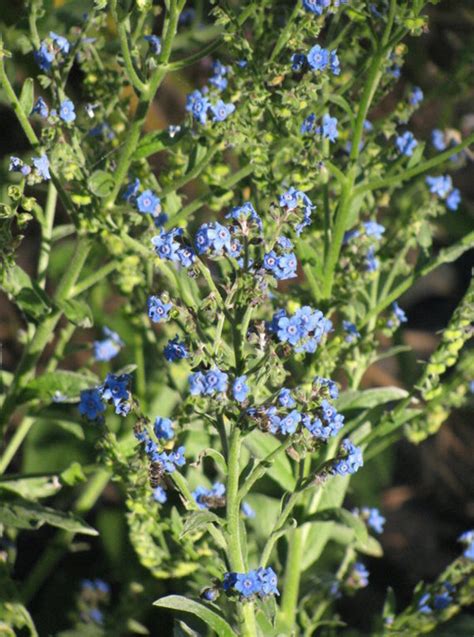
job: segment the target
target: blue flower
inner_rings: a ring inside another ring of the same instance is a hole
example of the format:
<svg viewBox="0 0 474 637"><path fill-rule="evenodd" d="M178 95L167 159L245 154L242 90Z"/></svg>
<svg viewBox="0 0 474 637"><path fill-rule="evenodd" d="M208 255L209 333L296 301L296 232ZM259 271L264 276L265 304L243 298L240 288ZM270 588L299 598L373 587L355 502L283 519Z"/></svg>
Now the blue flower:
<svg viewBox="0 0 474 637"><path fill-rule="evenodd" d="M11 155L9 165L9 172L19 172L23 175L26 176L30 174L31 170L30 166L24 164L20 158Z"/></svg>
<svg viewBox="0 0 474 637"><path fill-rule="evenodd" d="M249 387L246 383L247 377L245 374L236 378L235 379L232 385L232 392L234 399L238 402L244 402L246 399L249 392Z"/></svg>
<svg viewBox="0 0 474 637"><path fill-rule="evenodd" d="M445 139L445 135L443 131L439 129L434 129L431 134L431 138L432 144L436 150L441 151L446 150L447 146Z"/></svg>
<svg viewBox="0 0 474 637"><path fill-rule="evenodd" d="M463 552L463 556L469 560L474 561L474 530L464 531L458 538L458 541L464 545L465 549Z"/></svg>
<svg viewBox="0 0 474 637"><path fill-rule="evenodd" d="M167 494L165 489L161 486L157 486L153 491L153 499L157 502L161 504L162 504L166 503L167 499Z"/></svg>
<svg viewBox="0 0 474 637"><path fill-rule="evenodd" d="M228 229L218 222L214 222L201 225L196 234L195 239L195 244L199 254L205 254L206 252L210 252L215 256L219 256L223 254L224 249L230 252L232 251L231 244L231 235Z"/></svg>
<svg viewBox="0 0 474 637"><path fill-rule="evenodd" d="M401 135L397 136L395 142L397 148L399 152L403 155L410 157L413 155L414 150L418 144L412 132L406 131Z"/></svg>
<svg viewBox="0 0 474 637"><path fill-rule="evenodd" d="M81 391L80 396L79 411L82 416L86 416L90 420L97 420L106 409L106 407L103 402L98 388L94 388Z"/></svg>
<svg viewBox="0 0 474 637"><path fill-rule="evenodd" d="M48 107L46 103L42 97L39 97L36 102L31 112L31 114L37 114L41 117L43 118L47 118L49 113L49 111Z"/></svg>
<svg viewBox="0 0 474 637"><path fill-rule="evenodd" d="M148 315L151 320L156 323L162 321L167 321L169 318L169 312L172 307L172 303L164 303L159 297L155 296L150 296L147 303L148 305Z"/></svg>
<svg viewBox="0 0 474 637"><path fill-rule="evenodd" d="M161 212L161 201L159 197L152 191L148 189L143 192L136 200L136 205L140 213L149 213L155 216Z"/></svg>
<svg viewBox="0 0 474 637"><path fill-rule="evenodd" d="M453 188L453 189L449 194L446 199L446 205L448 209L452 211L456 211L458 208L461 201L461 197L459 189L455 188Z"/></svg>
<svg viewBox="0 0 474 637"><path fill-rule="evenodd" d="M161 40L158 36L154 35L147 35L149 36L144 36L144 40L148 42L150 52L154 54L155 55L159 55L161 51Z"/></svg>
<svg viewBox="0 0 474 637"><path fill-rule="evenodd" d="M337 124L338 120L334 117L332 117L328 114L324 114L322 122L322 132L323 138L329 139L331 142L335 142L338 136Z"/></svg>
<svg viewBox="0 0 474 637"><path fill-rule="evenodd" d="M422 613L424 614L428 614L432 613L432 608L428 605L428 601L429 603L431 597L430 593L424 593L426 594L422 595L418 602L418 610Z"/></svg>
<svg viewBox="0 0 474 637"><path fill-rule="evenodd" d="M228 375L224 372L222 372L217 367L205 372L198 372L194 373L189 376L190 393L193 395L213 395L216 393L221 393L227 391L228 381Z"/></svg>
<svg viewBox="0 0 474 637"><path fill-rule="evenodd" d="M70 44L68 40L63 36L59 35L54 32L50 31L48 36L51 38L56 49L65 55L69 54L70 48Z"/></svg>
<svg viewBox="0 0 474 637"><path fill-rule="evenodd" d="M276 574L271 567L265 568L261 567L257 571L257 576L260 583L260 590L259 592L261 596L274 595L278 595L280 594L277 587L278 585L278 579Z"/></svg>
<svg viewBox="0 0 474 637"><path fill-rule="evenodd" d="M392 310L393 314L392 318L387 321L387 326L391 328L391 327L395 327L403 323L407 322L407 317L403 309L399 306L397 302L393 302L392 305Z"/></svg>
<svg viewBox="0 0 474 637"><path fill-rule="evenodd" d="M330 69L333 74L337 76L340 74L340 63L339 59L335 50L329 52L329 63Z"/></svg>
<svg viewBox="0 0 474 637"><path fill-rule="evenodd" d="M256 571L250 571L249 573L237 574L236 580L234 585L234 589L238 592L244 597L249 597L259 592L261 588L261 584L257 575Z"/></svg>
<svg viewBox="0 0 474 637"><path fill-rule="evenodd" d="M226 573L223 580L222 587L225 592L229 593L238 592L242 598L249 598L255 595L264 598L269 595L280 595L277 587L278 583L277 576L271 567L265 568L261 567L256 570L252 570L247 573L238 573L234 572Z"/></svg>
<svg viewBox="0 0 474 637"><path fill-rule="evenodd" d="M416 106L423 101L424 96L423 92L421 88L416 86L417 87L414 87L409 97L409 102L412 106Z"/></svg>
<svg viewBox="0 0 474 637"><path fill-rule="evenodd" d="M242 230L246 229L249 223L251 223L255 225L258 231L262 231L263 227L262 221L251 202L245 202L243 205L234 207L230 212L226 214L226 218L230 218L238 221L242 228Z"/></svg>
<svg viewBox="0 0 474 637"><path fill-rule="evenodd" d="M181 446L176 449L176 448L169 454L169 458L172 463L177 467L181 467L185 465L186 462L184 454L185 452L185 446Z"/></svg>
<svg viewBox="0 0 474 637"><path fill-rule="evenodd" d="M334 400L338 398L339 394L339 390L336 383L330 379L318 376L315 376L313 380L313 387L318 390L318 393L322 391L332 399Z"/></svg>
<svg viewBox="0 0 474 637"><path fill-rule="evenodd" d="M278 398L278 402L284 407L289 408L293 407L296 403L296 402L292 396L291 393L290 389L284 388L282 388L279 393Z"/></svg>
<svg viewBox="0 0 474 637"><path fill-rule="evenodd" d="M124 344L117 333L104 326L103 331L106 338L99 341L94 341L93 346L93 355L97 361L106 362L114 358L120 351Z"/></svg>
<svg viewBox="0 0 474 637"><path fill-rule="evenodd" d="M329 7L330 3L330 0L302 0L303 6L307 11L317 14L317 15L321 16L325 8Z"/></svg>
<svg viewBox="0 0 474 637"><path fill-rule="evenodd" d="M427 176L425 180L428 186L431 193L434 194L443 199L446 199L448 195L451 191L453 187L452 180L449 175L443 175L435 177L431 176Z"/></svg>
<svg viewBox="0 0 474 637"><path fill-rule="evenodd" d="M318 44L317 44L311 48L307 56L307 61L311 68L316 71L322 71L326 69L329 63L329 51L325 49Z"/></svg>
<svg viewBox="0 0 474 637"><path fill-rule="evenodd" d="M254 518L256 517L256 513L252 507L246 502L244 500L241 505L241 512L245 517L250 518Z"/></svg>
<svg viewBox="0 0 474 637"><path fill-rule="evenodd" d="M184 342L180 342L178 336L176 336L168 342L164 349L164 355L167 361L172 362L188 358L189 353Z"/></svg>
<svg viewBox="0 0 474 637"><path fill-rule="evenodd" d="M102 396L105 401L111 400L115 403L119 402L123 400L128 400L130 396L128 389L130 381L130 376L127 374L116 375L108 373L100 391Z"/></svg>
<svg viewBox="0 0 474 637"><path fill-rule="evenodd" d="M385 517L381 515L380 511L376 508L362 507L360 514L362 518L366 523L368 527L372 529L375 532L379 534L383 533L383 528L386 521Z"/></svg>
<svg viewBox="0 0 474 637"><path fill-rule="evenodd" d="M220 99L215 105L211 105L211 109L213 116L213 122L220 122L224 121L227 117L235 111L235 105L231 103L225 103Z"/></svg>
<svg viewBox="0 0 474 637"><path fill-rule="evenodd" d="M184 248L175 240L183 236L183 228L175 228L168 231L161 230L159 235L152 238L152 244L154 245L156 254L162 259L180 263L187 268L186 263L192 263L194 260L194 256L192 252L189 248Z"/></svg>
<svg viewBox="0 0 474 637"><path fill-rule="evenodd" d="M204 385L205 377L202 372L197 372L190 375L188 379L190 390L191 395L200 395L204 393Z"/></svg>
<svg viewBox="0 0 474 637"><path fill-rule="evenodd" d="M73 102L69 99L65 99L60 105L59 116L64 122L69 123L73 122L76 118L75 109Z"/></svg>
<svg viewBox="0 0 474 637"><path fill-rule="evenodd" d="M295 346L295 352L301 352L314 353L323 336L331 330L333 324L318 310L314 310L308 306L304 306L296 311L293 317L289 318L284 310L280 310L275 313L270 328L277 336L280 341Z"/></svg>
<svg viewBox="0 0 474 637"><path fill-rule="evenodd" d="M51 178L49 170L49 161L46 155L43 154L38 157L33 157L32 160L34 166L39 176L44 180L48 180Z"/></svg>
<svg viewBox="0 0 474 637"><path fill-rule="evenodd" d="M363 461L362 452L360 448L353 445L353 443L347 438L342 441L340 449L342 452L342 456L335 459L330 469L330 472L335 475L346 475L355 473L359 468L363 466Z"/></svg>
<svg viewBox="0 0 474 637"><path fill-rule="evenodd" d="M167 418L157 417L154 424L154 433L158 439L163 439L168 441L174 438L175 434L172 423L171 419Z"/></svg>
<svg viewBox="0 0 474 637"><path fill-rule="evenodd" d="M39 49L34 52L34 57L35 61L39 67L42 71L47 73L51 69L52 63L54 60L54 53L48 45L43 41L40 45Z"/></svg>
<svg viewBox="0 0 474 637"><path fill-rule="evenodd" d="M122 199L128 202L134 202L139 191L141 186L140 180L136 177L135 180L129 183L126 187L122 195Z"/></svg>
<svg viewBox="0 0 474 637"><path fill-rule="evenodd" d="M279 432L285 435L287 435L295 433L297 426L302 418L301 414L296 410L292 410L289 414L280 420L279 427Z"/></svg>
<svg viewBox="0 0 474 637"><path fill-rule="evenodd" d="M379 261L375 254L375 246L370 246L366 254L365 261L365 266L367 271L371 273L376 271L379 266Z"/></svg>
<svg viewBox="0 0 474 637"><path fill-rule="evenodd" d="M200 595L201 599L212 602L216 600L219 596L219 590L216 588L208 587L203 590Z"/></svg>
<svg viewBox="0 0 474 637"><path fill-rule="evenodd" d="M196 90L187 96L185 109L191 113L194 118L201 124L205 124L207 120L207 115L210 105L208 98L202 94L200 90Z"/></svg>
<svg viewBox="0 0 474 637"><path fill-rule="evenodd" d="M346 333L345 341L349 343L355 342L361 336L356 327L352 322L343 319L343 328Z"/></svg>
<svg viewBox="0 0 474 637"><path fill-rule="evenodd" d="M366 236L371 237L377 240L380 240L385 231L384 226L373 221L363 222L363 224L365 231Z"/></svg>
<svg viewBox="0 0 474 637"><path fill-rule="evenodd" d="M345 582L346 586L353 590L357 590L368 586L369 572L365 566L365 565L357 561L352 568L352 570L347 578Z"/></svg>

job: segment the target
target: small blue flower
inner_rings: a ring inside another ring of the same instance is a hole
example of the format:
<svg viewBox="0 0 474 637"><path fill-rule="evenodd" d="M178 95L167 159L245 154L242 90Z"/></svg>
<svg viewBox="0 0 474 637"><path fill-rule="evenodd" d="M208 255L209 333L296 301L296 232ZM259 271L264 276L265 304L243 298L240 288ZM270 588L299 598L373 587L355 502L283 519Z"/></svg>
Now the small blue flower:
<svg viewBox="0 0 474 637"><path fill-rule="evenodd" d="M148 305L148 315L151 320L156 323L161 321L165 321L169 320L169 312L172 307L172 303L164 303L159 297L155 296L150 296L147 303Z"/></svg>
<svg viewBox="0 0 474 637"><path fill-rule="evenodd" d="M360 448L353 445L350 439L346 438L342 441L340 449L342 452L342 456L335 459L330 469L330 473L337 475L346 475L355 473L359 468L363 466L363 461L362 452Z"/></svg>
<svg viewBox="0 0 474 637"><path fill-rule="evenodd" d="M432 144L436 150L441 151L446 150L447 146L445 138L445 135L443 131L439 129L434 129L431 134L431 140Z"/></svg>
<svg viewBox="0 0 474 637"><path fill-rule="evenodd" d="M313 112L305 118L301 126L300 130L301 134L311 134L316 132L316 116Z"/></svg>
<svg viewBox="0 0 474 637"><path fill-rule="evenodd" d="M296 403L296 402L292 396L291 393L290 389L284 388L282 388L279 393L278 398L278 402L284 407L289 408L293 407Z"/></svg>
<svg viewBox="0 0 474 637"><path fill-rule="evenodd" d="M279 426L279 432L285 435L289 435L295 433L298 425L302 418L301 414L296 410L292 410L288 415L281 419Z"/></svg>
<svg viewBox="0 0 474 637"><path fill-rule="evenodd" d="M413 155L414 150L418 144L412 132L406 131L401 135L397 136L395 142L397 148L399 152L403 155L410 157Z"/></svg>
<svg viewBox="0 0 474 637"><path fill-rule="evenodd" d="M130 381L130 376L126 374L117 375L108 373L101 389L101 394L103 399L107 401L111 400L115 403L124 400L128 400L130 396L128 389Z"/></svg>
<svg viewBox="0 0 474 637"><path fill-rule="evenodd" d="M73 102L69 99L65 99L60 105L59 116L64 122L69 123L73 122L76 118L75 109Z"/></svg>
<svg viewBox="0 0 474 637"><path fill-rule="evenodd" d="M207 120L207 116L210 105L208 98L203 95L200 90L194 90L191 94L187 96L185 109L191 113L194 118L201 124L205 124Z"/></svg>
<svg viewBox="0 0 474 637"><path fill-rule="evenodd" d="M329 51L318 44L311 48L307 56L307 61L311 68L315 71L322 71L326 69L329 63Z"/></svg>
<svg viewBox="0 0 474 637"><path fill-rule="evenodd" d="M423 92L421 88L416 86L417 87L414 87L409 97L409 103L413 106L418 106L423 100L424 96Z"/></svg>
<svg viewBox="0 0 474 637"><path fill-rule="evenodd" d="M455 188L453 188L453 189L449 194L446 199L446 205L448 209L452 211L456 211L458 208L461 201L461 197L459 189Z"/></svg>
<svg viewBox="0 0 474 637"><path fill-rule="evenodd" d="M403 323L407 322L407 318L406 314L403 309L399 306L397 302L393 302L392 307L393 317L387 321L388 327L395 327Z"/></svg>
<svg viewBox="0 0 474 637"><path fill-rule="evenodd" d="M296 53L291 56L291 61L292 65L291 67L293 71L298 72L302 71L306 63L307 59L305 55L300 53Z"/></svg>
<svg viewBox="0 0 474 637"><path fill-rule="evenodd" d="M232 385L232 393L235 400L240 403L245 401L250 390L246 383L247 377L245 374L236 378L235 379Z"/></svg>
<svg viewBox="0 0 474 637"><path fill-rule="evenodd" d="M339 391L338 387L336 383L330 379L319 376L315 376L313 380L313 387L320 393L322 389L331 399L336 400L339 395Z"/></svg>
<svg viewBox="0 0 474 637"><path fill-rule="evenodd" d="M11 155L9 165L9 172L20 172L24 176L28 176L31 172L31 168L27 165L19 158Z"/></svg>
<svg viewBox="0 0 474 637"><path fill-rule="evenodd" d="M99 341L94 341L93 346L93 355L97 361L106 362L114 358L120 351L124 344L117 333L104 326L103 331L105 338Z"/></svg>
<svg viewBox="0 0 474 637"><path fill-rule="evenodd" d="M260 589L259 593L263 596L274 595L278 595L280 594L277 587L278 585L278 579L276 574L271 567L264 568L260 567L257 571L257 576L259 580L260 584Z"/></svg>
<svg viewBox="0 0 474 637"><path fill-rule="evenodd" d="M366 270L371 273L377 270L379 266L379 261L375 254L375 246L370 246L368 250L365 258L365 262Z"/></svg>
<svg viewBox="0 0 474 637"><path fill-rule="evenodd" d="M463 556L469 560L474 561L474 530L464 531L458 538L458 541L464 545L465 549L463 552Z"/></svg>
<svg viewBox="0 0 474 637"><path fill-rule="evenodd" d="M43 118L47 118L49 114L49 110L47 105L43 98L39 97L36 102L31 112L31 114L37 114L41 117Z"/></svg>
<svg viewBox="0 0 474 637"><path fill-rule="evenodd" d="M172 362L178 361L189 357L189 353L184 342L180 342L178 336L176 336L168 342L164 349L164 355L167 361Z"/></svg>
<svg viewBox="0 0 474 637"><path fill-rule="evenodd" d="M150 52L155 55L159 55L161 52L161 40L158 36L154 35L147 35L149 36L144 36L144 40L148 42Z"/></svg>
<svg viewBox="0 0 474 637"><path fill-rule="evenodd" d="M134 202L139 191L141 186L140 179L136 178L126 186L124 191L122 195L122 199L130 203Z"/></svg>
<svg viewBox="0 0 474 637"><path fill-rule="evenodd" d="M52 66L52 62L54 61L54 53L48 45L43 41L40 45L39 49L34 52L34 57L35 61L39 67L43 72L49 72Z"/></svg>
<svg viewBox="0 0 474 637"><path fill-rule="evenodd" d="M171 419L167 418L157 417L154 424L154 432L157 438L161 440L162 439L168 441L174 438L175 434L172 423Z"/></svg>
<svg viewBox="0 0 474 637"><path fill-rule="evenodd" d="M330 3L330 0L302 0L303 7L308 11L316 14L321 16L325 8L329 7Z"/></svg>
<svg viewBox="0 0 474 637"><path fill-rule="evenodd" d="M361 336L356 327L352 322L343 319L343 328L346 333L345 341L349 343L355 342Z"/></svg>
<svg viewBox="0 0 474 637"><path fill-rule="evenodd" d="M70 44L68 40L63 36L59 35L54 32L50 31L49 36L52 40L54 45L59 51L65 55L69 54L70 48Z"/></svg>
<svg viewBox="0 0 474 637"><path fill-rule="evenodd" d="M328 114L324 114L322 122L322 132L323 138L329 139L331 142L335 142L338 136L337 123L338 121L336 117L332 117Z"/></svg>
<svg viewBox="0 0 474 637"><path fill-rule="evenodd" d="M382 235L384 234L385 230L384 226L373 221L363 222L363 224L366 236L371 237L377 240L382 239Z"/></svg>
<svg viewBox="0 0 474 637"><path fill-rule="evenodd" d="M353 566L351 571L345 582L346 586L353 590L357 590L368 586L369 576L369 572L365 566L365 565L357 561Z"/></svg>
<svg viewBox="0 0 474 637"><path fill-rule="evenodd" d="M80 396L79 411L82 416L86 416L90 420L97 420L106 409L106 407L102 400L100 391L96 388L81 391Z"/></svg>
<svg viewBox="0 0 474 637"><path fill-rule="evenodd" d="M153 499L157 502L161 504L162 504L166 503L167 499L167 494L165 489L161 486L157 486L153 491Z"/></svg>
<svg viewBox="0 0 474 637"><path fill-rule="evenodd" d="M256 513L252 507L246 502L244 500L241 505L241 512L245 517L250 518L254 518L256 517Z"/></svg>
<svg viewBox="0 0 474 637"><path fill-rule="evenodd" d="M255 571L250 571L249 573L237 574L236 580L234 585L234 589L238 592L244 597L249 597L259 592L261 588L261 584L257 575Z"/></svg>
<svg viewBox="0 0 474 637"><path fill-rule="evenodd" d="M32 160L35 169L40 177L44 180L48 180L51 178L49 170L49 161L46 155L43 154L38 157L33 157Z"/></svg>
<svg viewBox="0 0 474 637"><path fill-rule="evenodd" d="M368 527L378 534L382 534L384 525L386 521L385 517L381 515L380 511L376 508L362 507L360 514L362 518L366 523Z"/></svg>
<svg viewBox="0 0 474 637"><path fill-rule="evenodd" d="M213 122L221 122L225 120L231 114L235 111L235 105L231 103L225 103L220 99L215 105L211 105L211 109L213 116Z"/></svg>
<svg viewBox="0 0 474 637"><path fill-rule="evenodd" d="M185 446L181 446L176 449L176 448L169 454L169 458L172 463L177 467L181 467L186 464L186 460L184 455L185 453Z"/></svg>
<svg viewBox="0 0 474 637"><path fill-rule="evenodd" d="M137 197L136 201L136 205L140 213L149 213L153 215L158 215L161 211L161 200L153 191L149 190L145 190L141 195Z"/></svg>
<svg viewBox="0 0 474 637"><path fill-rule="evenodd" d="M431 193L434 194L443 199L446 199L448 195L451 191L453 187L452 180L449 175L443 175L435 177L431 176L427 176L425 180L428 186Z"/></svg>

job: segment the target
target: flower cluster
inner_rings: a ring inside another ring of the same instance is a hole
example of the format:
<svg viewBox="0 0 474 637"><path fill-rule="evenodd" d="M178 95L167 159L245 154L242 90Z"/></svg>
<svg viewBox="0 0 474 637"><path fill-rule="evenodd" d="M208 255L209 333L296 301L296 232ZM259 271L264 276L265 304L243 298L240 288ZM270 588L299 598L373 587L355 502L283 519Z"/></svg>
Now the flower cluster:
<svg viewBox="0 0 474 637"><path fill-rule="evenodd" d="M434 611L441 611L448 607L453 601L453 594L455 591L455 587L448 582L444 582L440 590L433 593L428 592L423 594L418 601L418 609L421 614L430 614Z"/></svg>
<svg viewBox="0 0 474 637"><path fill-rule="evenodd" d="M297 235L299 236L304 228L311 224L311 213L316 207L308 196L302 191L298 190L293 187L291 187L279 196L279 205L286 211L287 215L284 221L290 221L290 223L294 228ZM298 212L302 212L302 219L301 215L295 214Z"/></svg>
<svg viewBox="0 0 474 637"><path fill-rule="evenodd" d="M97 361L104 362L110 361L112 359L119 353L124 344L123 342L117 333L104 326L103 328L104 340L98 340L93 342L93 353L94 357Z"/></svg>
<svg viewBox="0 0 474 637"><path fill-rule="evenodd" d="M346 578L344 582L345 587L350 591L355 591L367 587L369 582L369 572L363 563L359 562L355 562L350 572Z"/></svg>
<svg viewBox="0 0 474 637"><path fill-rule="evenodd" d="M48 73L51 69L54 60L63 61L64 57L70 52L70 42L63 36L61 36L53 32L49 32L49 37L41 42L39 48L34 53L34 58L36 63L43 72Z"/></svg>
<svg viewBox="0 0 474 637"><path fill-rule="evenodd" d="M346 232L344 236L343 244L349 248L354 258L354 262L357 263L357 256L361 261L361 266L369 273L375 272L379 266L379 261L376 255L377 244L380 242L385 231L383 226L374 221L369 221L361 223L361 225ZM353 241L357 238L357 242Z"/></svg>
<svg viewBox="0 0 474 637"><path fill-rule="evenodd" d="M14 156L10 157L9 170L11 172L19 172L24 176L28 178L27 181L29 185L34 185L35 183L39 183L44 180L50 180L51 176L49 170L50 164L47 155L44 153L37 157L32 157L32 166L26 164L19 158Z"/></svg>
<svg viewBox="0 0 474 637"><path fill-rule="evenodd" d="M151 464L152 469L157 472L155 477L160 478L162 474L169 474L174 472L176 468L184 466L186 462L184 454L186 450L184 446L175 447L172 451L167 452L159 448L157 444L153 439L145 428L140 427L134 430L135 437L143 446L145 452ZM156 427L155 421L155 431L161 429ZM152 484L154 488L159 485Z"/></svg>
<svg viewBox="0 0 474 637"><path fill-rule="evenodd" d="M174 228L168 231L161 230L159 235L152 238L152 244L154 245L156 254L162 259L171 261L179 264L186 268L190 268L196 258L193 248L186 244L183 239L184 232L182 228Z"/></svg>
<svg viewBox="0 0 474 637"><path fill-rule="evenodd" d="M131 409L131 395L129 389L131 377L127 374L116 375L108 373L103 384L95 388L83 390L80 395L79 410L82 416L86 417L92 421L100 420L106 408L106 403L113 404L116 414L122 416L127 416Z"/></svg>
<svg viewBox="0 0 474 637"><path fill-rule="evenodd" d="M175 362L189 357L189 352L184 342L179 341L179 337L176 336L168 342L164 348L164 356L168 362Z"/></svg>
<svg viewBox="0 0 474 637"><path fill-rule="evenodd" d="M216 394L226 392L228 385L228 374L219 370L216 366L212 369L204 372L199 371L191 374L189 378L190 393L193 395L201 395L212 396Z"/></svg>
<svg viewBox="0 0 474 637"><path fill-rule="evenodd" d="M417 147L418 143L414 136L412 132L407 131L402 134L396 137L395 144L399 153L408 157L412 156L415 148Z"/></svg>
<svg viewBox="0 0 474 637"><path fill-rule="evenodd" d="M408 100L410 105L415 107L419 105L423 100L424 96L423 92L421 88L417 86L414 86L409 96Z"/></svg>
<svg viewBox="0 0 474 637"><path fill-rule="evenodd" d="M220 508L225 506L225 485L221 483L217 482L209 489L199 485L192 493L193 498L200 509Z"/></svg>
<svg viewBox="0 0 474 637"><path fill-rule="evenodd" d="M286 280L296 277L297 273L297 259L295 253L291 251L294 248L292 242L285 236L278 237L274 248L264 255L263 264L264 269L272 274L278 280Z"/></svg>
<svg viewBox="0 0 474 637"><path fill-rule="evenodd" d="M247 599L256 597L263 598L273 595L279 595L278 587L278 579L276 574L271 567L265 568L262 567L245 573L230 572L225 574L222 585L224 591L228 594L238 594L240 598Z"/></svg>
<svg viewBox="0 0 474 637"><path fill-rule="evenodd" d="M172 303L165 302L157 296L152 295L148 299L147 303L148 309L148 315L151 320L155 323L169 320L169 313L173 306Z"/></svg>
<svg viewBox="0 0 474 637"><path fill-rule="evenodd" d="M152 189L146 189L141 192L141 181L137 178L127 185L122 195L122 199L128 203L135 206L138 211L142 214L151 214L154 220L155 226L160 226L164 224L168 218L166 214L162 212L161 200Z"/></svg>
<svg viewBox="0 0 474 637"><path fill-rule="evenodd" d="M205 86L201 91L197 89L187 96L186 103L186 109L196 121L203 125L208 121L208 117L211 116L213 122L221 122L226 120L235 110L235 105L232 103L226 103L215 95L212 97L210 88ZM218 95L222 91L226 89L228 84L227 76L229 68L216 59L213 65L214 74L209 81L213 88L214 93Z"/></svg>
<svg viewBox="0 0 474 637"><path fill-rule="evenodd" d="M322 72L329 68L330 71L335 75L340 75L340 64L336 50L329 50L324 48L317 44L311 48L307 55L300 53L293 54L291 58L292 65L292 69L297 72L303 71L307 68L315 72Z"/></svg>
<svg viewBox="0 0 474 637"><path fill-rule="evenodd" d="M347 0L302 0L303 7L307 11L315 14L321 16L326 9L328 9L331 11L335 11L339 6L343 4L347 4Z"/></svg>
<svg viewBox="0 0 474 637"><path fill-rule="evenodd" d="M442 175L437 177L431 176L426 177L426 182L429 188L430 192L446 202L446 205L449 210L454 211L458 209L461 199L460 193L459 189L453 187L452 178L448 175Z"/></svg>
<svg viewBox="0 0 474 637"><path fill-rule="evenodd" d="M278 310L274 315L269 327L270 331L275 334L280 342L287 343L292 346L297 353L305 352L308 353L314 353L324 336L330 332L332 328L332 323L329 319L325 318L322 312L318 310L314 310L308 306L304 306L296 310L292 316L288 316L287 312L283 309Z"/></svg>
<svg viewBox="0 0 474 637"><path fill-rule="evenodd" d="M356 446L347 438L342 441L339 452L341 454L331 463L330 472L333 475L346 475L356 473L363 465L363 461L362 452L360 448Z"/></svg>
<svg viewBox="0 0 474 637"><path fill-rule="evenodd" d="M331 117L329 113L324 114L320 126L317 122L316 115L312 114L308 115L303 122L300 129L300 132L305 135L318 135L325 139L327 139L331 142L335 142L339 135L337 127L338 121L336 117Z"/></svg>
<svg viewBox="0 0 474 637"><path fill-rule="evenodd" d="M175 434L172 421L168 418L156 417L154 425L154 432L156 437L160 440L164 440L168 441L174 438Z"/></svg>
<svg viewBox="0 0 474 637"><path fill-rule="evenodd" d="M319 415L312 419L308 416L303 417L303 423L306 428L315 438L326 442L330 437L334 437L342 428L344 423L344 417L339 413L337 411L334 406L330 404L328 400L323 399L320 406Z"/></svg>

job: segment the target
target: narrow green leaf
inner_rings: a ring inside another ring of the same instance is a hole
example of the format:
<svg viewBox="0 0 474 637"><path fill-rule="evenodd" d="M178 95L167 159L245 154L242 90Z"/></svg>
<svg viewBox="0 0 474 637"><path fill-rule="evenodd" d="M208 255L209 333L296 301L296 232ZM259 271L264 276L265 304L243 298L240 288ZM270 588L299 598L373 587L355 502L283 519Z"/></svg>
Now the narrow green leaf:
<svg viewBox="0 0 474 637"><path fill-rule="evenodd" d="M95 375L76 372L65 370L58 370L58 371L46 373L32 380L26 385L24 398L28 399L33 398L45 399L52 398L57 392L62 397L61 402L67 402L62 398L71 399L77 399L81 391L99 385L98 379Z"/></svg>
<svg viewBox="0 0 474 637"><path fill-rule="evenodd" d="M336 402L337 410L344 411L352 409L363 409L372 408L382 404L403 399L409 395L406 390L396 387L381 387L361 391L357 390L350 390L343 393Z"/></svg>
<svg viewBox="0 0 474 637"><path fill-rule="evenodd" d="M39 286L35 280L34 282L23 269L17 265L13 265L12 267L8 268L2 280L2 288L13 302L17 305L19 309L34 320L38 320L51 312L52 304L49 298Z"/></svg>
<svg viewBox="0 0 474 637"><path fill-rule="evenodd" d="M31 113L33 107L34 101L34 83L32 78L27 78L23 83L23 84L19 99L22 109L26 116L29 117Z"/></svg>
<svg viewBox="0 0 474 637"><path fill-rule="evenodd" d="M11 526L16 528L33 530L37 529L46 524L66 530L73 533L82 533L88 535L98 535L97 531L80 519L69 513L55 510L49 507L42 506L37 503L17 499L9 502L7 501L0 502L0 523L6 526Z"/></svg>
<svg viewBox="0 0 474 637"><path fill-rule="evenodd" d="M50 497L56 493L61 489L61 485L57 479L55 480L49 475L44 477L19 477L13 480L0 478L0 489L14 493L28 500L34 500L46 497Z"/></svg>
<svg viewBox="0 0 474 637"><path fill-rule="evenodd" d="M182 596L176 595L170 595L154 602L154 605L159 607L192 614L200 619L212 630L216 633L218 637L237 637L237 634L225 620L214 611L197 602Z"/></svg>

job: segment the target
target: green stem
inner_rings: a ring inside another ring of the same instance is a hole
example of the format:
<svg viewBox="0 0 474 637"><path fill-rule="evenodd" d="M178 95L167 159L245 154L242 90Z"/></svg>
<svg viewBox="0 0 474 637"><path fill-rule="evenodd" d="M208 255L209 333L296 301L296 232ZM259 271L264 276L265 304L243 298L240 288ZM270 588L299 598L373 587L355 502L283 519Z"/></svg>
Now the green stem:
<svg viewBox="0 0 474 637"><path fill-rule="evenodd" d="M9 442L7 447L3 453L0 460L0 476L4 473L12 459L21 445L23 441L29 432L35 421L35 419L26 417L16 429L14 434Z"/></svg>
<svg viewBox="0 0 474 637"><path fill-rule="evenodd" d="M86 277L73 286L69 295L69 298L73 298L81 294L116 270L119 266L118 262L113 261L108 263L102 267L92 274Z"/></svg>
<svg viewBox="0 0 474 637"><path fill-rule="evenodd" d="M45 209L44 222L41 227L42 233L42 237L38 267L38 284L44 289L46 282L46 273L49 261L52 239L52 232L57 201L57 190L55 187L53 182L51 181L48 186L48 191Z"/></svg>
<svg viewBox="0 0 474 637"><path fill-rule="evenodd" d="M217 39L203 47L202 49L195 53L181 60L178 60L168 65L168 69L171 71L175 71L188 66L195 63L208 55L209 55L219 48L222 42L222 38L217 38Z"/></svg>
<svg viewBox="0 0 474 637"><path fill-rule="evenodd" d="M291 532L289 540L289 545L286 563L282 602L281 605L281 614L284 619L285 625L294 627L298 602L300 584L301 564L304 553L304 548L305 544L303 536L303 528L297 528Z"/></svg>
<svg viewBox="0 0 474 637"><path fill-rule="evenodd" d="M129 80L138 93L142 94L146 92L147 86L138 73L134 66L128 41L127 27L129 27L129 20L119 21L115 13L114 17L117 22L120 46L125 66Z"/></svg>
<svg viewBox="0 0 474 637"><path fill-rule="evenodd" d="M241 443L240 430L235 424L230 435L228 461L228 472L226 488L226 499L227 541L229 562L232 571L242 573L246 571L246 566L242 551L240 521L240 505L238 494L240 467L240 455ZM238 611L242 629L242 636L247 637L255 637L257 633L253 602L238 603Z"/></svg>
<svg viewBox="0 0 474 637"><path fill-rule="evenodd" d="M219 148L218 143L209 149L201 161L197 163L194 167L181 177L176 180L171 184L160 191L160 197L164 197L169 194L174 192L185 185L190 181L198 177L201 173L209 164Z"/></svg>

